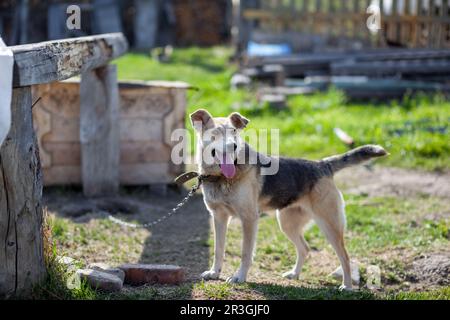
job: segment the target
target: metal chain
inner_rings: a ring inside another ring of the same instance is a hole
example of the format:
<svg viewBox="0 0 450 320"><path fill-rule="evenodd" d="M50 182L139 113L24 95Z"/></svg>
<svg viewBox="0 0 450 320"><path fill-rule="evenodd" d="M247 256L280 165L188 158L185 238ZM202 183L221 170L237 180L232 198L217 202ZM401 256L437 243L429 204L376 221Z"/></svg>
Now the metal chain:
<svg viewBox="0 0 450 320"><path fill-rule="evenodd" d="M161 217L151 222L146 223L142 224L138 224L130 223L114 217L112 215L108 214L108 219L117 224L132 228L147 228L152 227L157 224L165 220L171 216L187 203L189 200L195 193L200 187L202 181L203 180L199 179L198 183L191 188L191 189L183 200L177 204L174 208Z"/></svg>

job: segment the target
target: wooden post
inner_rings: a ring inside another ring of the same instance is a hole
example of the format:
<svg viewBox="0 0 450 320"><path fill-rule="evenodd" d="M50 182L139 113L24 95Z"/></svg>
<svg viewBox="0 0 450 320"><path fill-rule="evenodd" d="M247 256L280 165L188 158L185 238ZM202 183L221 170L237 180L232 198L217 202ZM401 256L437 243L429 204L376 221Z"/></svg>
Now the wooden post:
<svg viewBox="0 0 450 320"><path fill-rule="evenodd" d="M247 9L251 8L255 9L260 7L258 0L247 0L245 1L240 1L239 10L240 21L239 26L239 44L238 48L239 54L247 50L248 43L252 38L252 32L255 25L255 20L248 20L244 18L244 13Z"/></svg>
<svg viewBox="0 0 450 320"><path fill-rule="evenodd" d="M82 169L83 191L86 196L101 196L117 193L119 186L119 127L118 123L119 111L119 100L116 65L107 65L107 66L88 71L82 74L80 86L80 136L82 155Z"/></svg>
<svg viewBox="0 0 450 320"><path fill-rule="evenodd" d="M82 135L87 158L91 154L98 154L97 160L102 162L86 161L90 180L96 182L100 174L105 174L105 180L101 181L101 192L113 190L117 190L118 175L118 147L118 129L117 125L118 99L118 92L115 66L105 66L109 61L126 52L128 46L125 37L121 34L108 34L104 35L9 47L14 53L13 92L11 106L12 122L10 131L0 150L0 297L26 296L31 292L33 287L43 281L46 274L43 250L43 211L41 206L42 192L42 180L38 146L33 128L31 86L69 78L86 71L83 91L86 95L85 103L93 101L90 115L94 121L85 117ZM93 139L92 132L98 133L99 139ZM100 123L89 127L97 119L101 119ZM98 68L94 73L87 71Z"/></svg>
<svg viewBox="0 0 450 320"><path fill-rule="evenodd" d="M155 0L135 0L134 3L136 10L136 16L134 21L134 25L135 47L138 49L150 49L155 47L157 43L158 28L159 14L159 1Z"/></svg>
<svg viewBox="0 0 450 320"><path fill-rule="evenodd" d="M22 45L28 42L28 28L29 12L28 7L29 5L28 0L22 0L20 4L20 32L19 41Z"/></svg>
<svg viewBox="0 0 450 320"><path fill-rule="evenodd" d="M10 131L0 151L0 280L0 296L6 297L28 295L31 291L32 287L44 279L46 273L43 254L43 238L42 231L43 213L41 205L42 181L40 168L39 153L33 128L31 106L31 86L14 89L12 97L12 123Z"/></svg>

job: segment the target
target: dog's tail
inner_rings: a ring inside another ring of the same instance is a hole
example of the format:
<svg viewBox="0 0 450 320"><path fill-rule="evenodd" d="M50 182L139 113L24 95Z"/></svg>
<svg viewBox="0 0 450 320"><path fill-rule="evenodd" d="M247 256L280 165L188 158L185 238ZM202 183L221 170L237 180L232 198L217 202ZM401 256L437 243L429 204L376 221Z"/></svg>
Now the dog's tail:
<svg viewBox="0 0 450 320"><path fill-rule="evenodd" d="M325 164L332 174L342 169L350 166L355 165L373 158L385 156L389 154L384 148L378 145L366 145L353 149L343 154L337 155L322 159L321 163Z"/></svg>

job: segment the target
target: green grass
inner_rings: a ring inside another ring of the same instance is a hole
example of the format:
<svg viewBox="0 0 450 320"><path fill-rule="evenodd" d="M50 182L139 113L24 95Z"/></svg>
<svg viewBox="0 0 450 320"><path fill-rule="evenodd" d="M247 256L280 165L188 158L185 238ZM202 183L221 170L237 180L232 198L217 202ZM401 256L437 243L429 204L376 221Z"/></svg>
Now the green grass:
<svg viewBox="0 0 450 320"><path fill-rule="evenodd" d="M51 246L51 252L48 253L46 257L46 263L47 275L45 280L41 285L37 285L33 290L31 297L36 299L63 300L81 299L86 300L96 299L101 296L99 292L90 287L85 281L80 281L77 277L74 272L77 269L71 269L59 262L58 257L60 257L61 253L57 254L57 247L54 242ZM74 268L82 268L83 264L75 261Z"/></svg>
<svg viewBox="0 0 450 320"><path fill-rule="evenodd" d="M329 244L315 224L306 232L305 236L312 250L310 256L305 264L299 281L283 281L279 274L290 269L295 262L295 251L293 246L279 230L275 217L265 214L260 218L256 253L248 284L230 285L223 281L185 283L179 286L154 286L129 289L117 294L106 294L90 289L85 285L76 290L69 290L63 285L67 278L59 265L51 264L49 282L44 291L44 296L50 298L99 299L289 299L450 299L449 287L437 287L424 291L416 291L409 282L412 276L411 264L415 257L425 254L447 250L450 244L450 220L447 214L450 210L450 204L437 198L425 197L402 199L391 197L368 198L367 196L346 196L348 228L346 235L347 248L351 258L361 262L361 289L355 292L339 292L336 288L340 283L327 275L338 265L338 261ZM61 253L74 248L82 248L83 252L78 255L96 257L99 250L92 250L107 237L109 244L124 241L127 236L133 240L121 246L114 246L110 250L111 261L125 261L136 246L148 235L144 233L132 233L113 225L105 227L106 220L100 220L86 224L74 223L67 219L53 218L52 226L58 231L52 233ZM239 222L232 220L227 237L226 256L223 277L230 275L239 266L242 235ZM364 288L366 276L365 267L373 263L381 268L382 291L370 291ZM209 241L195 244L209 247L211 260L213 249L213 244L211 236ZM430 220L430 216L441 216L441 219ZM96 232L98 240L91 238ZM257 278L251 278L253 274L258 274Z"/></svg>
<svg viewBox="0 0 450 320"><path fill-rule="evenodd" d="M450 300L450 287L443 287L445 288L438 289L422 292L411 292L389 293L386 298L392 300Z"/></svg>
<svg viewBox="0 0 450 320"><path fill-rule="evenodd" d="M353 137L357 145L369 143L377 143L383 145L391 153L390 157L378 161L384 165L431 170L448 170L450 154L449 133L450 103L439 96L431 97L422 96L376 105L368 103L349 103L341 92L332 89L327 92L315 94L311 96L300 96L289 98L288 109L283 111L274 111L265 106L259 106L256 101L254 92L247 90L231 90L229 84L230 78L237 67L228 63L231 52L231 48L217 47L209 49L192 48L176 49L170 61L162 64L145 54L131 53L117 60L119 79L164 80L184 81L199 89L188 91L188 113L200 108L205 108L216 116L225 116L236 109L251 119L249 128L262 129L275 128L280 129L280 153L283 155L316 159L333 154L346 151L346 148L333 132L334 127L339 127Z"/></svg>

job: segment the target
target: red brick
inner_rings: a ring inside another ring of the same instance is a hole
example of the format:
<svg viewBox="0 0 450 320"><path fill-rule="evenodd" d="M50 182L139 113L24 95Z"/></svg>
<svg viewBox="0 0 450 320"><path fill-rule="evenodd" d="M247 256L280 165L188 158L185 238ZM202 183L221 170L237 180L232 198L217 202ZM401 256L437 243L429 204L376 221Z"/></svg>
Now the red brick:
<svg viewBox="0 0 450 320"><path fill-rule="evenodd" d="M185 277L185 273L183 268L178 266L172 265L164 265L142 264L126 264L119 267L121 269L125 272L125 284L135 285L154 284L156 283L161 284L178 284L184 281Z"/></svg>

